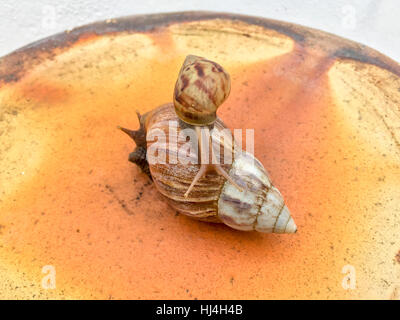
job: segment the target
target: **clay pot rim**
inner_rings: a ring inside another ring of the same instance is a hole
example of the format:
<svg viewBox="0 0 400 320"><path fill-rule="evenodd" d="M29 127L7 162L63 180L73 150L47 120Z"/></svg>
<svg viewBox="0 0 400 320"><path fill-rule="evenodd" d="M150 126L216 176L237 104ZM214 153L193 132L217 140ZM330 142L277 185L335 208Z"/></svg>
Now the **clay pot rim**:
<svg viewBox="0 0 400 320"><path fill-rule="evenodd" d="M295 43L301 46L315 47L326 52L333 59L348 59L370 64L380 67L400 76L400 64L379 52L364 45L335 35L327 32L299 25L266 18L239 14L203 11L184 11L178 12L154 14L134 15L100 21L81 26L71 30L65 31L31 43L0 58L0 84L4 84L16 82L23 77L26 72L34 66L56 55L61 51L73 46L76 42L87 37L126 32L151 32L178 23L220 19L243 22L276 31L293 39Z"/></svg>

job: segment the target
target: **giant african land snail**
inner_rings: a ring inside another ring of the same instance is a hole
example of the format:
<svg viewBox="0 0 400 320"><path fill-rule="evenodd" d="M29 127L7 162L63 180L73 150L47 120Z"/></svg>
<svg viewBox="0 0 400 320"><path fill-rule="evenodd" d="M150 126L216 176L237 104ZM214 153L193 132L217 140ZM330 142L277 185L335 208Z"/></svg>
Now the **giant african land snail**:
<svg viewBox="0 0 400 320"><path fill-rule="evenodd" d="M185 60L178 77L174 90L173 103L163 105L139 117L140 125L139 131L120 128L133 138L136 144L136 150L130 154L129 160L137 164L145 172L150 175L159 191L177 211L191 217L212 222L222 222L237 230L253 230L269 233L295 233L297 228L279 192L272 184L263 166L253 155L238 148L231 136L227 132L226 127L216 115L217 108L224 102L230 92L230 76L219 64L190 54ZM169 160L173 157L177 158L181 148L187 144L186 139L177 139L174 144L169 141L172 136L169 132L171 123L176 123L175 138L187 128L194 130L198 143L200 163L196 162L183 163ZM154 147L155 141L149 138L149 131L165 132L166 162L149 161L148 151ZM215 160L213 150L222 148L231 152L232 163L221 163ZM209 132L210 128L221 134L212 140Z"/></svg>

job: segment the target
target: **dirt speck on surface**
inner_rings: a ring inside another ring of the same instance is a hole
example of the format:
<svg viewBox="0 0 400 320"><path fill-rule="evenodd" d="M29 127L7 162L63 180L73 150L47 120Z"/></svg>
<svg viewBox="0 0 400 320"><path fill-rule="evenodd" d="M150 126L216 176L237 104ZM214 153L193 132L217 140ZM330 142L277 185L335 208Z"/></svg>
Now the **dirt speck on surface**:
<svg viewBox="0 0 400 320"><path fill-rule="evenodd" d="M129 215L134 215L134 212L130 210L127 206L127 205L124 200L119 198L115 193L113 188L110 185L106 184L105 187L110 193L113 197L119 204L124 211Z"/></svg>

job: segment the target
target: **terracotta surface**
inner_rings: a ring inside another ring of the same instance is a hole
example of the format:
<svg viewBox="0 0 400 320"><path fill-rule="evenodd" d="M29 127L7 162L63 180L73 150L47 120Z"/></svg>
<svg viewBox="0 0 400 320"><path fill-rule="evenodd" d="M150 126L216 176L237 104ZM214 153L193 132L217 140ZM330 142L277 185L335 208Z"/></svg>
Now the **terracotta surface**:
<svg viewBox="0 0 400 320"><path fill-rule="evenodd" d="M319 31L260 18L208 13L177 13L116 19L79 28L33 44L0 59L0 298L167 298L189 299L246 298L400 298L400 65L364 46ZM203 223L176 214L162 199L146 176L126 160L135 145L117 129L117 125L133 128L138 126L135 109L144 112L171 100L176 77L186 54L205 56L223 65L233 77L231 95L219 110L219 116L232 128L255 128L255 154L262 162L284 197L298 228L296 235L285 235L239 232L222 225ZM43 289L41 285L44 265L53 265L56 271L56 289ZM342 267L352 265L356 271L356 288L347 290L342 287Z"/></svg>

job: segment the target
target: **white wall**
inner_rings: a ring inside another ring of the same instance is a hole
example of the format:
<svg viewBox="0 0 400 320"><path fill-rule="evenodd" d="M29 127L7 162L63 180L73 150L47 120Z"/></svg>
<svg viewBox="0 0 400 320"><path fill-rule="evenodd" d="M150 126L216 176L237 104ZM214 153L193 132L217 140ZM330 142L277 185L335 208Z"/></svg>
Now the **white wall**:
<svg viewBox="0 0 400 320"><path fill-rule="evenodd" d="M0 57L26 44L61 31L99 20L104 20L109 18L137 14L193 10L204 10L239 13L266 17L293 22L331 32L360 42L376 49L400 62L400 0L326 0L322 1L310 0L268 0L264 1L248 0L241 1L209 0L114 0L0 0Z"/></svg>

